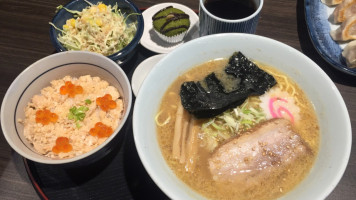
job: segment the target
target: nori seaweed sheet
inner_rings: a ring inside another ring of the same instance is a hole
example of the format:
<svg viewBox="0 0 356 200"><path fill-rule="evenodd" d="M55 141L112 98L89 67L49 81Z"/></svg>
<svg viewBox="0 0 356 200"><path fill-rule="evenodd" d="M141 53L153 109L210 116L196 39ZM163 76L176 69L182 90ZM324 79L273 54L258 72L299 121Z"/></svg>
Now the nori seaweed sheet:
<svg viewBox="0 0 356 200"><path fill-rule="evenodd" d="M276 81L273 76L265 72L247 58L240 52L235 52L230 58L225 70L226 73L232 75L237 79L235 90L227 92L221 82L216 76L214 72L204 78L206 85L204 88L199 81L196 82L192 81L182 83L180 91L181 103L186 110L198 118L206 118L213 117L221 113L230 108L236 107L240 105L250 96L257 95L261 95L276 84Z"/></svg>

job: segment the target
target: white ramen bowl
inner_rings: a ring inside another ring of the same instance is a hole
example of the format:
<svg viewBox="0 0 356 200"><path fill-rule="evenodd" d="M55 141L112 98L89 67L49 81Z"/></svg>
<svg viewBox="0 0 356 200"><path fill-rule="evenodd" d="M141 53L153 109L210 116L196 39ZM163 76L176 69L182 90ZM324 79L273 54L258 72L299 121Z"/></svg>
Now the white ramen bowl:
<svg viewBox="0 0 356 200"><path fill-rule="evenodd" d="M1 124L3 133L10 146L18 153L22 156L33 161L46 164L67 164L70 166L77 166L89 164L108 154L117 144L117 138L124 138L123 133L119 132L123 126L130 112L132 101L132 94L129 81L124 71L112 60L102 55L95 53L80 51L68 51L51 55L39 60L28 67L15 79L8 89L3 100L1 108ZM123 97L124 107L124 111L120 124L109 138L96 148L82 155L66 159L54 159L38 154L26 139L23 134L23 125L18 122L18 119L25 119L25 115L24 111L26 106L33 96L40 93L41 89L50 85L50 81L62 78L67 75L77 77L85 75L97 76L106 81L111 85L117 88Z"/></svg>
<svg viewBox="0 0 356 200"><path fill-rule="evenodd" d="M161 61L157 63L144 81L135 102L133 117L133 127L135 144L144 167L157 185L172 199L204 199L204 197L197 193L176 177L174 173L167 164L159 147L154 119L159 107L162 97L169 86L177 77L193 67L213 59L230 57L234 51L240 51L249 58L274 67L287 74L301 87L314 105L320 125L320 144L319 153L309 174L297 187L279 199L313 200L322 199L327 197L339 182L346 168L350 156L352 138L350 119L346 106L337 88L327 75L310 59L300 52L280 42L257 35L234 33L228 33L202 37L184 44L165 56Z"/></svg>

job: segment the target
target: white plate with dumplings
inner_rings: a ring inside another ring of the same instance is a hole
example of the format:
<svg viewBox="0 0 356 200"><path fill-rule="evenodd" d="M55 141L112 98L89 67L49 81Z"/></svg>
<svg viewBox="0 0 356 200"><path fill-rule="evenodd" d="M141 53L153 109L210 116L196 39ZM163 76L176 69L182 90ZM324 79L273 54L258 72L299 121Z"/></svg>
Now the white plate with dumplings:
<svg viewBox="0 0 356 200"><path fill-rule="evenodd" d="M345 49L351 47L346 46L351 42L345 42L335 41L331 36L330 31L335 32L339 27L340 29L341 24L336 24L333 22L333 18L332 14L337 6L338 5L325 5L332 1L340 1L338 0L305 0L305 11L306 21L310 36L313 43L319 54L329 63L334 67L339 70L345 73L356 76L356 67L352 68L348 66L346 59L342 54ZM354 47L353 47L356 52L356 42L354 42Z"/></svg>

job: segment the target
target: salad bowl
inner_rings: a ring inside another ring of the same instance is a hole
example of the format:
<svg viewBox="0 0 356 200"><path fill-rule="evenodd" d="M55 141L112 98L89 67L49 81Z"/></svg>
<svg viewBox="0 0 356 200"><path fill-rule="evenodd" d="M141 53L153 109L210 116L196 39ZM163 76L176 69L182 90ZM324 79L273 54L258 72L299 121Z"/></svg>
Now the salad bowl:
<svg viewBox="0 0 356 200"><path fill-rule="evenodd" d="M117 45L124 46L122 49L112 53L106 56L120 64L127 62L134 54L137 46L142 36L144 27L144 21L140 10L132 1L128 0L92 0L86 1L78 0L74 0L65 5L57 7L58 11L51 21L50 34L50 39L57 52L69 51L63 43L58 40L59 36L64 34L63 30L63 26L68 22L66 21L77 17L76 11L80 12L84 9L89 7L89 6L98 4L100 2L108 6L113 6L117 5L117 12L113 14L123 15L124 19L125 25L117 28L123 28L124 30L128 30L131 23L137 31L125 32L121 35L113 35L113 38L120 40ZM94 30L104 26L94 24L93 26L87 26L88 28L84 30L81 37L86 37L88 34L88 32L95 31L102 31L100 30ZM120 38L124 38L124 40L129 40L126 38L132 38L131 42L123 44ZM98 46L95 41L89 41L87 42ZM95 38L101 41L102 38ZM112 34L116 33L112 30ZM103 22L106 19L102 19ZM107 46L105 45L99 45L102 46ZM80 40L83 38L79 38Z"/></svg>

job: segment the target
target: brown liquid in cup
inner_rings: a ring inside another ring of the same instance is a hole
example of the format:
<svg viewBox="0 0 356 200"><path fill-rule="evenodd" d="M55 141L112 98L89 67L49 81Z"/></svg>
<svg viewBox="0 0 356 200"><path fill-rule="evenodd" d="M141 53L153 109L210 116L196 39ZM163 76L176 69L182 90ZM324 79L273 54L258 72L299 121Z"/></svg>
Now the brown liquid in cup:
<svg viewBox="0 0 356 200"><path fill-rule="evenodd" d="M212 14L220 18L232 20L241 19L247 17L251 15L257 10L257 6L253 0L205 0L204 5L207 10Z"/></svg>

